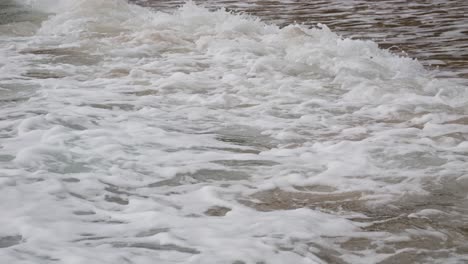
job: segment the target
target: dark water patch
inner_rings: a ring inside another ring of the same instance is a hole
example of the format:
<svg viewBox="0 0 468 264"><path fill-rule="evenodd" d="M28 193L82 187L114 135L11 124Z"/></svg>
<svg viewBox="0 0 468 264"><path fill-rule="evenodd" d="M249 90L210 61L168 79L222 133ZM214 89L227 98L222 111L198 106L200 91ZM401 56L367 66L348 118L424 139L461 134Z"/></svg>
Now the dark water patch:
<svg viewBox="0 0 468 264"><path fill-rule="evenodd" d="M69 195L76 198L83 200L87 200L88 199L84 196L80 194L73 192L69 192Z"/></svg>
<svg viewBox="0 0 468 264"><path fill-rule="evenodd" d="M156 235L156 234L169 232L170 229L168 228L153 228L155 229L151 229L139 232L140 233L136 234L136 237L148 237Z"/></svg>
<svg viewBox="0 0 468 264"><path fill-rule="evenodd" d="M135 106L130 104L120 103L95 103L91 104L87 104L86 106L89 106L95 108L106 110L116 110L131 111L135 110Z"/></svg>
<svg viewBox="0 0 468 264"><path fill-rule="evenodd" d="M93 236L96 234L90 233L81 233L80 236L89 237L89 236Z"/></svg>
<svg viewBox="0 0 468 264"><path fill-rule="evenodd" d="M202 169L193 173L183 174L180 173L170 179L161 181L148 185L148 187L176 186L188 184L194 184L204 182L214 182L237 181L249 179L250 175L244 172L240 171L217 170L209 169Z"/></svg>
<svg viewBox="0 0 468 264"><path fill-rule="evenodd" d="M5 248L14 246L19 244L22 242L23 238L21 235L13 235L15 236L10 236L0 237L0 248Z"/></svg>
<svg viewBox="0 0 468 264"><path fill-rule="evenodd" d="M129 187L124 187L100 180L99 181L99 182L107 186L105 188L104 186L104 191L108 192L105 196L105 200L109 202L119 203L117 204L125 205L129 203L128 198L129 197L134 196L139 197L144 199L148 198L148 196L142 195L137 192L135 188Z"/></svg>
<svg viewBox="0 0 468 264"><path fill-rule="evenodd" d="M250 147L260 151L268 150L276 147L276 143L274 139L268 136L262 134L262 131L252 127L244 126L230 126L222 129L216 132L215 139L220 141L226 143L239 146Z"/></svg>
<svg viewBox="0 0 468 264"><path fill-rule="evenodd" d="M24 49L19 53L25 54L42 55L46 55L50 57L49 63L62 64L68 64L80 66L81 65L93 65L98 63L102 59L98 56L94 56L79 50L68 48L44 48L42 49Z"/></svg>
<svg viewBox="0 0 468 264"><path fill-rule="evenodd" d="M204 212L205 215L212 216L216 216L220 217L221 216L225 216L231 209L226 207L218 206L215 206L211 207Z"/></svg>
<svg viewBox="0 0 468 264"><path fill-rule="evenodd" d="M125 92L125 94L129 94L137 96L146 96L157 95L159 93L158 90L147 89L145 90L136 91L130 92Z"/></svg>
<svg viewBox="0 0 468 264"><path fill-rule="evenodd" d="M234 167L253 167L266 166L268 167L278 165L279 163L273 161L263 160L216 160L218 161L213 161L213 163L220 164L225 166Z"/></svg>
<svg viewBox="0 0 468 264"><path fill-rule="evenodd" d="M93 211L74 211L73 213L74 215L83 216L93 215L97 214Z"/></svg>
<svg viewBox="0 0 468 264"><path fill-rule="evenodd" d="M434 259L445 259L450 256L450 252L431 252L423 251L423 252L416 250L406 250L408 251L398 253L385 259L377 264L391 264L395 263L408 264L418 264L433 263ZM467 263L465 262L459 262L462 263Z"/></svg>
<svg viewBox="0 0 468 264"><path fill-rule="evenodd" d="M129 203L128 199L122 197L111 195L105 195L104 200L108 202L117 204L122 205L128 205Z"/></svg>
<svg viewBox="0 0 468 264"><path fill-rule="evenodd" d="M311 250L316 256L327 263L342 264L346 264L350 262L346 262L341 256L341 253L335 249L318 244L313 242L311 242L307 243L308 246L314 250Z"/></svg>
<svg viewBox="0 0 468 264"><path fill-rule="evenodd" d="M294 186L295 189L301 192L312 192L327 193L331 193L337 191L337 190L335 187L323 185L310 185L308 186Z"/></svg>
<svg viewBox="0 0 468 264"><path fill-rule="evenodd" d="M59 79L63 78L67 76L67 74L63 72L59 72L43 69L35 69L33 70L28 70L26 73L22 74L22 76L35 79Z"/></svg>
<svg viewBox="0 0 468 264"><path fill-rule="evenodd" d="M72 241L75 242L92 241L94 241L107 239L110 237L102 236L87 236L87 237L74 240Z"/></svg>
<svg viewBox="0 0 468 264"><path fill-rule="evenodd" d="M362 251L370 249L376 249L376 246L372 244L374 243L369 238L361 237L353 237L340 244L341 248L351 251Z"/></svg>
<svg viewBox="0 0 468 264"><path fill-rule="evenodd" d="M250 154L260 154L261 152L261 150L258 150L250 148L228 148L224 147L226 148L209 148L213 150L218 150L233 153Z"/></svg>
<svg viewBox="0 0 468 264"><path fill-rule="evenodd" d="M9 162L15 159L15 156L10 155L6 155L0 154L0 162Z"/></svg>
<svg viewBox="0 0 468 264"><path fill-rule="evenodd" d="M80 182L80 180L76 178L72 178L73 177L69 178L65 178L61 180L64 182L71 183L75 183Z"/></svg>
<svg viewBox="0 0 468 264"><path fill-rule="evenodd" d="M152 250L161 251L177 251L183 253L194 254L198 254L201 252L197 250L192 248L185 247L172 244L168 244L162 245L157 243L143 242L136 243L128 242L116 242L111 245L117 248L136 248Z"/></svg>
<svg viewBox="0 0 468 264"><path fill-rule="evenodd" d="M326 193L297 192L281 190L282 189L272 189L274 190L262 191L254 194L247 199L240 200L241 203L260 211L291 210L301 208L306 208L319 209L327 211L338 211L342 210L353 211L362 211L365 207L366 200L364 198L365 193L361 192Z"/></svg>
<svg viewBox="0 0 468 264"><path fill-rule="evenodd" d="M27 97L12 97L8 98L0 98L0 105L11 103L18 103L27 101L31 98Z"/></svg>
<svg viewBox="0 0 468 264"><path fill-rule="evenodd" d="M86 222L102 224L107 225L122 225L127 224L127 222L118 220L113 220L101 219L97 219L99 220L94 220L88 221Z"/></svg>

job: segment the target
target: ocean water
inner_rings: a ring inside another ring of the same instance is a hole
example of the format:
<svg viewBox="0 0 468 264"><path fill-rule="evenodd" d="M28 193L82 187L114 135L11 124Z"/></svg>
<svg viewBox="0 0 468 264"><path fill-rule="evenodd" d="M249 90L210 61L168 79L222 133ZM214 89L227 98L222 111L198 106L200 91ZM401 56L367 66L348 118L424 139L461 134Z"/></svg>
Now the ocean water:
<svg viewBox="0 0 468 264"><path fill-rule="evenodd" d="M453 26L442 25L435 37L443 39L448 47L432 42L429 30L409 39L405 34L384 34L400 30L398 26L365 27L368 16L352 9L365 1L323 1L307 8L298 1L209 1L203 5L173 1L73 0L3 0L0 4L0 211L0 263L142 263L248 263L468 263L468 92L466 78L466 18L452 1L438 2L423 9L406 3L408 10L433 10L438 3L445 12L434 12L433 17L460 21ZM336 22L342 9L349 10L341 22ZM335 20L322 14L335 9ZM416 13L426 24L432 18ZM393 6L390 0L382 8ZM404 21L411 28L413 20ZM322 8L329 5L338 9Z"/></svg>

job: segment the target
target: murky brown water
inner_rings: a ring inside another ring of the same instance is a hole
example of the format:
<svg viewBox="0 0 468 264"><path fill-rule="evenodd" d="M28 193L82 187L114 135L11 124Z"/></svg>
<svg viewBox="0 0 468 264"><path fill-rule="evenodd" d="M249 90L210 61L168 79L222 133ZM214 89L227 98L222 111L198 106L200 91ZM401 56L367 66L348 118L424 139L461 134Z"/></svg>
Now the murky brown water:
<svg viewBox="0 0 468 264"><path fill-rule="evenodd" d="M212 8L224 7L229 10L244 12L257 16L266 21L284 26L293 23L301 23L312 26L319 23L326 24L329 28L345 37L374 40L383 48L418 59L426 66L443 70L438 76L468 78L468 0L450 0L446 1L434 0L385 0L381 1L363 0L323 0L313 1L295 0L281 1L253 0L243 1L221 0L212 0L208 1L194 1ZM171 0L134 0L139 4L160 9L169 9L183 4L185 1Z"/></svg>

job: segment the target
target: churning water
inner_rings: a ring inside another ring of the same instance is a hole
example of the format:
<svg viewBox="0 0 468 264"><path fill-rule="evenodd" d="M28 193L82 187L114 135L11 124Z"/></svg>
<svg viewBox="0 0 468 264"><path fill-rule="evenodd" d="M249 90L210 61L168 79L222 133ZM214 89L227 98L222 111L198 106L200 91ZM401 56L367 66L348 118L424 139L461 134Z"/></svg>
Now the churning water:
<svg viewBox="0 0 468 264"><path fill-rule="evenodd" d="M467 31L466 4L462 1L314 1L209 1L203 6L175 1L134 1L137 5L121 0L1 0L0 13L0 263L228 263L468 263L468 90L466 84Z"/></svg>

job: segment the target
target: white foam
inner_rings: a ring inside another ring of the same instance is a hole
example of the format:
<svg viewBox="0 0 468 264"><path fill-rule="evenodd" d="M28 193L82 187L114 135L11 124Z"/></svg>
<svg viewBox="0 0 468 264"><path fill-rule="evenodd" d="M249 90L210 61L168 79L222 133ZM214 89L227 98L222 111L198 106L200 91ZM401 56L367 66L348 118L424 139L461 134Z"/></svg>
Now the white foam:
<svg viewBox="0 0 468 264"><path fill-rule="evenodd" d="M0 180L0 188L8 200L0 209L8 215L0 223L7 228L0 236L22 235L22 242L6 249L0 261L56 259L64 263L155 263L231 263L238 260L247 263L322 263L319 252L325 249L337 250L344 254L346 250L336 247L337 239L366 236L374 240L392 241L402 237L377 232L362 234L361 225L346 218L353 212L325 213L310 209L257 211L239 202L254 192L280 187L286 189L301 186L329 186L336 193L362 193L362 200L372 199L378 204L394 201L407 192L424 194L423 180L465 172L466 143L449 133L467 134L466 125L445 123L467 115L466 88L446 80L437 80L414 59L397 56L379 48L375 42L340 38L323 24L315 29L293 24L281 29L244 15L235 15L222 10L212 11L189 3L170 14L137 7L120 0L38 1L21 2L44 12L52 13L33 37L12 38L18 45L9 48L2 41L0 49L10 52L0 74L0 87L32 85L39 88L25 101L2 105L1 133L0 142L0 162L0 172L10 180ZM223 217L217 217L204 213L214 206L230 208ZM370 250L366 253L370 263L388 255ZM421 217L433 211L420 211Z"/></svg>

